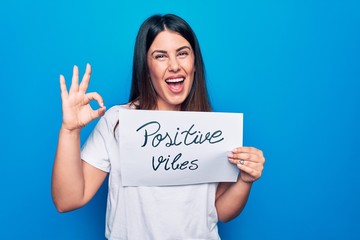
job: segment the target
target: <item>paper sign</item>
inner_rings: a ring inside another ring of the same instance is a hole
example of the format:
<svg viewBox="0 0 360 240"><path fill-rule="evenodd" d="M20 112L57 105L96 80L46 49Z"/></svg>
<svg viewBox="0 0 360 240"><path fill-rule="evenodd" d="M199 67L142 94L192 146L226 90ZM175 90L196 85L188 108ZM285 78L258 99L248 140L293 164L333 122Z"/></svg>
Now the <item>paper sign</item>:
<svg viewBox="0 0 360 240"><path fill-rule="evenodd" d="M186 111L167 111L135 110L124 109L119 111L119 139L122 182L124 186L152 186L193 184L213 182L236 182L239 169L228 161L227 156L231 150L242 145L243 129L243 115L239 113L190 112Z"/></svg>

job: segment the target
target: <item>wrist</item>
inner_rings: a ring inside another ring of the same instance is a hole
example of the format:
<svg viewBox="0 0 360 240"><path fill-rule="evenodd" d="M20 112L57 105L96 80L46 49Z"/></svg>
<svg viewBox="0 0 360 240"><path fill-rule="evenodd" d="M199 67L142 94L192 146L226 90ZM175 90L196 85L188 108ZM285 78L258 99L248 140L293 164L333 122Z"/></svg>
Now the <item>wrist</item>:
<svg viewBox="0 0 360 240"><path fill-rule="evenodd" d="M244 183L245 184L252 185L254 181L245 180L240 177L240 181Z"/></svg>
<svg viewBox="0 0 360 240"><path fill-rule="evenodd" d="M68 135L80 135L80 133L81 129L79 128L80 129L75 128L77 129L68 129L66 126L62 125L60 129L60 133Z"/></svg>
<svg viewBox="0 0 360 240"><path fill-rule="evenodd" d="M239 174L238 178L238 182L251 186L252 185L254 181L252 180L247 179L243 179L241 176L241 174Z"/></svg>

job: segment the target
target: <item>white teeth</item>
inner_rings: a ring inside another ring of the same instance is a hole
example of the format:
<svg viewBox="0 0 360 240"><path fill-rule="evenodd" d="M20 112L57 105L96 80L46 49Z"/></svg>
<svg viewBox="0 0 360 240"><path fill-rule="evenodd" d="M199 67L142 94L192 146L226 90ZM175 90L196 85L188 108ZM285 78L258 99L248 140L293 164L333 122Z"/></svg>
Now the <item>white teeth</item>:
<svg viewBox="0 0 360 240"><path fill-rule="evenodd" d="M183 78L177 78L173 79L167 79L166 82L168 83L172 83L181 82L185 79Z"/></svg>

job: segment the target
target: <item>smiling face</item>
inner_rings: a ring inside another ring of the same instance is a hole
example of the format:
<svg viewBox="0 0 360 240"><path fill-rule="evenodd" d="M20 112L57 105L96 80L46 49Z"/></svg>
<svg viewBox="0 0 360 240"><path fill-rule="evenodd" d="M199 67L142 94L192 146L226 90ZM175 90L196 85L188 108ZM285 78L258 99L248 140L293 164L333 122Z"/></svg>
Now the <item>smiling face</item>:
<svg viewBox="0 0 360 240"><path fill-rule="evenodd" d="M194 59L194 55L190 43L178 33L166 30L159 33L154 40L147 53L147 62L151 80L157 94L157 110L180 110L181 105L188 96L192 86L195 72Z"/></svg>

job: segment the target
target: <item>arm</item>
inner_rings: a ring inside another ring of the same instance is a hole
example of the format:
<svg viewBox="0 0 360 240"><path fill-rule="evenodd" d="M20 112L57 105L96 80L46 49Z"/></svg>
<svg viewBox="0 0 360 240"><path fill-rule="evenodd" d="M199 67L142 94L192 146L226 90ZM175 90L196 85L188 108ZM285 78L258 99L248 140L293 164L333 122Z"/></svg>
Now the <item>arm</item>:
<svg viewBox="0 0 360 240"><path fill-rule="evenodd" d="M238 178L237 182L233 183L219 183L216 194L216 203L215 203L218 215L219 221L226 222L231 220L240 214L243 209L244 208L250 193L252 183L261 177L262 172L264 165L265 159L263 155L262 151L251 147L240 147L235 149L230 153L228 157L230 162L237 165L237 167L241 170Z"/></svg>
<svg viewBox="0 0 360 240"><path fill-rule="evenodd" d="M52 195L54 203L59 212L63 212L70 211L83 206L92 198L106 177L107 173L97 169L82 161L80 157L80 134L81 128L94 119L100 117L105 113L105 108L101 96L96 93L85 93L90 79L91 69L90 65L87 65L85 74L80 85L78 83L78 68L74 65L72 83L68 93L64 77L60 75L60 82L63 116L62 125L60 130L58 143L53 170L52 179ZM89 104L90 100L96 100L101 107L96 111L91 108Z"/></svg>

